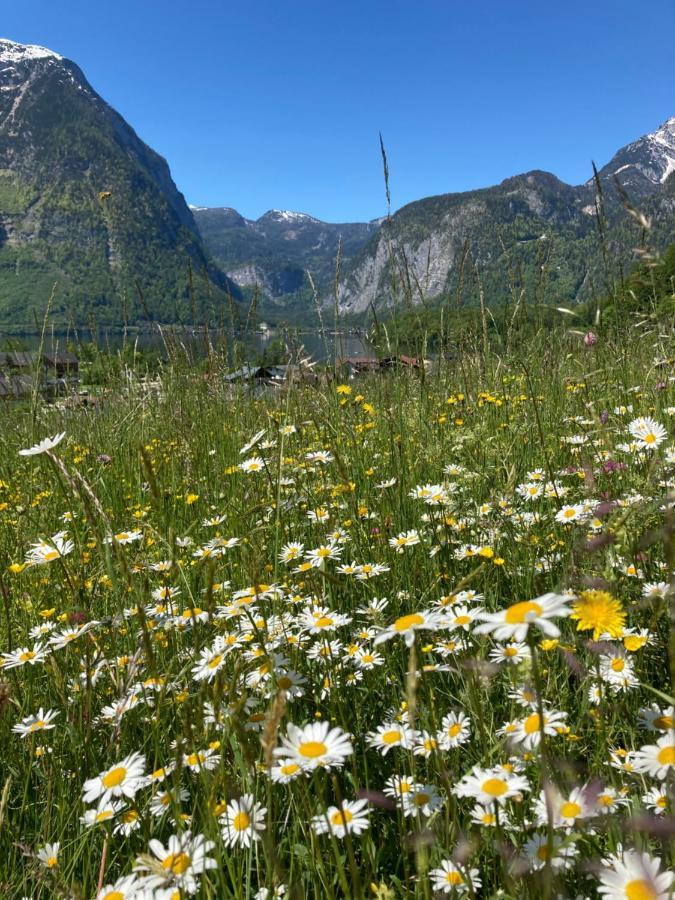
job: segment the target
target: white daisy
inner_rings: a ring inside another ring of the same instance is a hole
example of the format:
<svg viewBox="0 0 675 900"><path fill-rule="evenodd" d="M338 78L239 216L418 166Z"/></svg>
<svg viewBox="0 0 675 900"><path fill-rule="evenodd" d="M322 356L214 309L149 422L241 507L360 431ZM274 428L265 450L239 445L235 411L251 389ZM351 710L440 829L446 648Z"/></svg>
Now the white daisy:
<svg viewBox="0 0 675 900"><path fill-rule="evenodd" d="M50 730L54 728L53 720L59 715L59 711L49 710L46 713L41 706L37 713L31 716L22 719L22 722L13 726L12 731L24 737L39 731Z"/></svg>
<svg viewBox="0 0 675 900"><path fill-rule="evenodd" d="M313 722L300 727L290 723L286 735L282 739L282 745L274 750L275 756L296 761L304 769L312 770L318 768L341 768L346 758L352 754L353 748L349 735L338 727L330 728L329 722Z"/></svg>
<svg viewBox="0 0 675 900"><path fill-rule="evenodd" d="M664 780L675 768L675 737L672 731L660 737L656 744L642 746L635 754L635 770L648 775L659 780Z"/></svg>
<svg viewBox="0 0 675 900"><path fill-rule="evenodd" d="M415 635L418 630L436 630L441 627L442 621L440 614L432 610L427 610L404 615L398 618L389 626L378 634L373 641L376 646L396 636L403 636L407 646L412 647L415 639Z"/></svg>
<svg viewBox="0 0 675 900"><path fill-rule="evenodd" d="M447 894L451 893L455 896L461 896L471 891L474 895L481 886L481 880L479 876L479 870L475 868L468 869L459 866L449 859L441 861L440 866L429 871L429 877L431 878L433 891Z"/></svg>
<svg viewBox="0 0 675 900"><path fill-rule="evenodd" d="M455 787L453 792L460 797L470 797L485 806L495 803L502 805L510 798L520 796L522 792L531 790L528 780L523 776L508 772L500 767L485 769L475 765L470 772L462 777Z"/></svg>
<svg viewBox="0 0 675 900"><path fill-rule="evenodd" d="M654 449L667 439L667 432L665 427L650 417L641 417L632 421L629 425L629 431L632 437L638 442L638 446L645 449Z"/></svg>
<svg viewBox="0 0 675 900"><path fill-rule="evenodd" d="M151 889L176 888L189 894L197 893L199 885L198 876L207 870L216 868L216 862L207 855L215 846L214 842L205 839L203 835L192 836L190 830L178 835L170 835L166 848L158 839L150 839L149 848L160 864L151 866L143 857L136 861L135 871L151 873L144 876L144 885Z"/></svg>
<svg viewBox="0 0 675 900"><path fill-rule="evenodd" d="M389 751L395 748L410 749L413 747L415 739L415 732L406 725L395 721L391 721L378 726L374 732L369 733L367 738L369 746L378 749L383 756L387 755Z"/></svg>
<svg viewBox="0 0 675 900"><path fill-rule="evenodd" d="M145 757L137 752L133 752L121 761L95 777L85 781L83 788L83 801L88 804L99 798L106 801L113 797L122 797L133 798L137 792L145 783Z"/></svg>
<svg viewBox="0 0 675 900"><path fill-rule="evenodd" d="M237 800L229 801L226 810L219 820L222 826L222 835L225 845L229 847L250 847L253 842L260 840L260 835L265 829L266 808L256 801L252 794L245 794Z"/></svg>
<svg viewBox="0 0 675 900"><path fill-rule="evenodd" d="M37 444L27 449L18 450L19 455L24 457L42 454L53 449L62 441L65 436L66 432L62 432L52 437L45 438Z"/></svg>
<svg viewBox="0 0 675 900"><path fill-rule="evenodd" d="M47 868L54 868L58 866L58 858L60 847L60 842L53 843L47 843L37 851L37 859Z"/></svg>
<svg viewBox="0 0 675 900"><path fill-rule="evenodd" d="M475 634L492 634L496 640L507 640L524 641L531 626L537 626L549 637L559 637L561 631L550 621L553 617L568 616L571 610L566 604L569 598L563 595L552 593L548 593L529 601L522 601L512 605L496 613L483 612L478 616L484 622L473 630Z"/></svg>
<svg viewBox="0 0 675 900"><path fill-rule="evenodd" d="M318 834L329 833L339 839L343 839L347 833L359 835L369 828L369 814L367 801L362 799L354 801L342 801L339 806L329 806L325 813L314 816L311 821L312 829Z"/></svg>
<svg viewBox="0 0 675 900"><path fill-rule="evenodd" d="M623 852L619 858L614 858L612 867L603 867L598 876L599 880L598 893L609 900L669 900L672 896L671 890L675 876L671 871L660 872L661 860L633 850L628 850Z"/></svg>

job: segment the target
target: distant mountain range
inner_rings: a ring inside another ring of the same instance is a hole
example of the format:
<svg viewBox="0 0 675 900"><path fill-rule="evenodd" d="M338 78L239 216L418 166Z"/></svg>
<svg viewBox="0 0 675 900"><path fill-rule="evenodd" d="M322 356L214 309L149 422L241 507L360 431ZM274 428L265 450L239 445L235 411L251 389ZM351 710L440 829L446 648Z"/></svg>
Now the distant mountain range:
<svg viewBox="0 0 675 900"><path fill-rule="evenodd" d="M519 291L537 291L549 301L577 302L605 290L594 181L571 187L547 172L533 171L480 190L431 197L406 205L390 217L363 223L329 224L303 213L273 209L253 222L230 208L189 207L174 184L166 161L145 144L132 129L93 89L76 64L45 48L0 39L0 327L19 329L40 323L53 290L51 322L119 326L125 323L227 321L234 310L256 298L259 313L276 320L309 321L315 289L321 305L333 305L337 255L341 255L337 297L342 312L360 318L367 310L399 303L433 303L450 296L458 303L474 303L479 280L489 303L497 303ZM627 268L640 237L638 224L624 211L622 190L652 223L650 241L660 247L675 240L675 117L656 130L621 149L600 172L609 258Z"/></svg>
<svg viewBox="0 0 675 900"><path fill-rule="evenodd" d="M228 292L239 298L239 289L213 264L204 250L192 213L174 183L166 161L141 141L128 124L94 91L77 65L44 48L0 40L0 325L33 325L42 318L55 283L51 320L62 323L94 321L108 325L151 320L172 321L222 314L228 302Z"/></svg>
<svg viewBox="0 0 675 900"><path fill-rule="evenodd" d="M206 246L214 259L234 282L251 296L256 290L260 293L261 308L273 313L288 313L293 307L300 314L312 305L311 288L306 272L310 273L322 295L335 276L338 255L346 265L378 230L381 220L364 223L330 224L303 213L272 209L256 220L247 219L231 208L208 208L191 206L192 211Z"/></svg>
<svg viewBox="0 0 675 900"><path fill-rule="evenodd" d="M596 207L596 186L594 178L579 186L569 186L548 172L534 171L507 179L497 186L461 193L438 195L411 203L387 218L361 224L330 225L305 214L272 210L253 223L231 209L192 208L207 247L232 280L249 293L254 286L270 314L307 307L307 269L311 272L325 304L332 303L332 286L338 242L341 238L343 260L338 300L343 313L362 314L372 305L382 307L398 302L431 302L458 291L459 274L467 287L478 272L488 302L500 302L515 290L536 289L553 302L577 302L605 289ZM606 238L613 263L629 267L640 231L625 211L617 184L652 222L651 240L662 247L675 238L675 117L653 132L622 148L599 173L607 226ZM468 303L477 298L468 291Z"/></svg>

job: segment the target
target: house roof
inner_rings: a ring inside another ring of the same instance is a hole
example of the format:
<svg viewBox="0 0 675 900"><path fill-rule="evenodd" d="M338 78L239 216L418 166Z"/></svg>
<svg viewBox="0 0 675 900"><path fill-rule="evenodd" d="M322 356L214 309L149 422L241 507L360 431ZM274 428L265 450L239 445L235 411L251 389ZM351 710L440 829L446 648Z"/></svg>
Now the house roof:
<svg viewBox="0 0 675 900"><path fill-rule="evenodd" d="M258 367L254 367L247 364L237 370L229 374L224 377L225 381L229 382L239 380L253 378L258 371Z"/></svg>
<svg viewBox="0 0 675 900"><path fill-rule="evenodd" d="M338 365L351 365L359 368L374 367L380 364L377 358L353 357L343 357L338 359Z"/></svg>
<svg viewBox="0 0 675 900"><path fill-rule="evenodd" d="M25 351L11 351L7 353L7 360L8 364L15 367L24 368L32 367L34 360L34 356L31 352Z"/></svg>
<svg viewBox="0 0 675 900"><path fill-rule="evenodd" d="M43 352L42 357L43 362L49 365L61 365L74 366L79 364L78 357L73 353L66 351L58 351L56 352Z"/></svg>
<svg viewBox="0 0 675 900"><path fill-rule="evenodd" d="M380 365L385 366L390 366L400 364L411 367L416 368L419 366L419 359L400 354L384 358L380 361Z"/></svg>

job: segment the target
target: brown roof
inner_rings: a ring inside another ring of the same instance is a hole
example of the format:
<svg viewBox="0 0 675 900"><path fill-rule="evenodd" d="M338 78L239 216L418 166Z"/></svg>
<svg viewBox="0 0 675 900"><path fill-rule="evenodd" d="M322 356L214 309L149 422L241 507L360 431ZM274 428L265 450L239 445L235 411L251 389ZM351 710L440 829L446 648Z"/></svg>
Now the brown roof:
<svg viewBox="0 0 675 900"><path fill-rule="evenodd" d="M43 362L53 366L58 365L75 366L79 364L78 358L72 353L65 351L59 351L57 352L43 352L42 357Z"/></svg>
<svg viewBox="0 0 675 900"><path fill-rule="evenodd" d="M34 358L32 352L22 351L10 351L7 355L7 361L9 365L20 368L29 368L33 366Z"/></svg>
<svg viewBox="0 0 675 900"><path fill-rule="evenodd" d="M379 362L376 358L354 357L345 357L338 359L338 365L351 365L357 367L379 366Z"/></svg>

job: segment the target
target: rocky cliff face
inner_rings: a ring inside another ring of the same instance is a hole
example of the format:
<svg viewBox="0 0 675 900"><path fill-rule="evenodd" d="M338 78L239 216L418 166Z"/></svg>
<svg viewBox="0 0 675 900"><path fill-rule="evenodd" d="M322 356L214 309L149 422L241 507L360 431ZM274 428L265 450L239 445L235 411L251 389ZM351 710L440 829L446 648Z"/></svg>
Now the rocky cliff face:
<svg viewBox="0 0 675 900"><path fill-rule="evenodd" d="M145 144L132 129L93 89L76 64L45 48L0 40L0 324L32 325L36 315L41 318L53 288L52 320L80 323L94 318L100 325L147 320L173 321L192 315L214 317L225 300L228 289L239 294L206 255L192 214L174 183L166 161ZM194 272L192 292L188 287L190 267Z"/></svg>
<svg viewBox="0 0 675 900"><path fill-rule="evenodd" d="M462 193L435 196L407 205L386 221L346 268L338 297L344 314L361 314L373 305L427 302L458 291L461 258L481 277L489 302L504 300L515 289L545 285L548 300L567 303L587 299L596 289L601 289L603 278L596 212L596 183L592 180L581 186L568 186L549 173L537 171L507 179L496 187ZM612 255L628 266L639 238L638 229L626 215L621 202L621 189L649 216L653 226L651 240L663 247L674 237L673 187L675 167L675 119L670 119L656 131L621 149L599 173Z"/></svg>

